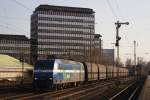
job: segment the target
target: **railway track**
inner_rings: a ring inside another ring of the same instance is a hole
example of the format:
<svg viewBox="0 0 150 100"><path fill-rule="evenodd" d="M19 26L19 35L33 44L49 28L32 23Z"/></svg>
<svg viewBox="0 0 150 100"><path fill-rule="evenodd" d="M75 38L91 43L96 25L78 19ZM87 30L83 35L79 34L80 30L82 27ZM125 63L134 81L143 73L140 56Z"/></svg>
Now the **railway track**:
<svg viewBox="0 0 150 100"><path fill-rule="evenodd" d="M104 84L108 82L109 81L105 82L98 82L90 84L82 85L78 87L71 88L55 91L50 91L41 93L35 92L28 93L19 95L6 97L2 99L8 100L14 100L12 99L17 100L21 100L19 99L23 100L27 100L30 99L35 100L39 100L48 98L48 96L55 97L59 96L60 95L64 95L70 92L71 91L77 92L78 91L81 89L83 89L95 86L98 84ZM1 99L3 98L0 98Z"/></svg>
<svg viewBox="0 0 150 100"><path fill-rule="evenodd" d="M126 100L137 100L143 85L144 85L145 79L146 79L144 76L143 78L139 78L136 82L134 82L129 85L124 89L118 93L113 96L114 97L109 98L109 100L121 100L123 98Z"/></svg>
<svg viewBox="0 0 150 100"><path fill-rule="evenodd" d="M6 91L2 91L1 90L2 94L0 94L0 100L3 99L10 99L11 100L12 99L26 97L34 95L41 95L42 96L48 94L46 93L36 92L32 89L28 90L30 88L26 89L21 89L21 90L18 88L10 88L6 89L2 89ZM58 92L60 92L65 90L69 90L68 89L66 89L57 91L53 92L53 95L54 94ZM52 92L53 91L49 91L48 93L52 93ZM70 90L75 88L69 88L69 89ZM6 93L4 92L9 92L7 93ZM24 91L26 92L21 92ZM10 92L12 93L8 93Z"/></svg>
<svg viewBox="0 0 150 100"><path fill-rule="evenodd" d="M70 91L70 93L66 93L66 94L64 93L60 95L59 94L55 94L55 96L49 95L50 96L46 96L42 99L50 100L48 99L52 99L56 100L54 99L59 100L67 100L65 99L69 100L73 98L73 99L78 100L90 100L94 98L95 96L100 95L98 96L102 95L105 90L109 89L109 87L113 87L115 85L115 81L109 81L111 82L106 82L105 84L105 82L101 84L97 84L97 85L84 88L80 88L80 90L76 91Z"/></svg>
<svg viewBox="0 0 150 100"><path fill-rule="evenodd" d="M101 90L101 91L105 90L108 86L110 86L116 82L113 80L108 80L106 81L98 81L95 83L88 84L82 85L81 85L78 87L69 88L61 90L56 91L52 90L45 92L36 92L33 90L29 91L26 93L24 93L16 94L5 97L0 98L0 100L2 99L7 100L27 100L31 99L34 100L49 99L59 99L57 98L62 99L70 98L74 97L74 98L76 97L77 99L82 98L80 99L87 97L92 94L96 94L96 91ZM128 79L124 79L123 77L122 81L123 81L127 80L128 82Z"/></svg>
<svg viewBox="0 0 150 100"><path fill-rule="evenodd" d="M0 91L0 98L6 97L18 94L19 94L23 93L21 94L26 93L32 91L32 85L30 84L23 84L25 85L20 85L8 87L4 87L2 88L1 86Z"/></svg>
<svg viewBox="0 0 150 100"><path fill-rule="evenodd" d="M95 90L105 87L109 86L115 83L113 82L109 82L111 83L107 83L98 85L98 84L95 86L90 87L82 89L78 91L70 91L72 92L68 94L58 95L53 96L53 97L53 99L55 99L64 100L73 98L77 100L83 98L81 99L86 99L84 98L88 95L92 93L90 92L95 92ZM49 99L50 99L51 97L52 99L51 95L50 98L49 97L48 95L47 97L44 98Z"/></svg>

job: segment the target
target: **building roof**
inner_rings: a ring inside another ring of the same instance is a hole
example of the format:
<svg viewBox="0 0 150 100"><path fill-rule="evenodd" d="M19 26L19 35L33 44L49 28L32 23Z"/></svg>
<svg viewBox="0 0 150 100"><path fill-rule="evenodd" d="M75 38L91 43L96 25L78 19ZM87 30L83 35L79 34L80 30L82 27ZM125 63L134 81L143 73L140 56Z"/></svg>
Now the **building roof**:
<svg viewBox="0 0 150 100"><path fill-rule="evenodd" d="M1 54L0 55L0 69L5 68L22 68L22 63L17 59L13 57L7 55ZM24 63L24 68L32 68L32 66L26 63Z"/></svg>
<svg viewBox="0 0 150 100"><path fill-rule="evenodd" d="M46 5L39 5L37 8L36 7L34 12L39 11L47 11L51 10L54 11L58 11L63 12L61 11L66 12L70 12L83 13L93 14L94 13L93 9L87 8L74 7L62 6Z"/></svg>
<svg viewBox="0 0 150 100"><path fill-rule="evenodd" d="M0 40L5 40L3 39L12 40L19 40L24 41L22 40L26 41L30 41L29 40L25 35L14 35L4 34L0 34Z"/></svg>

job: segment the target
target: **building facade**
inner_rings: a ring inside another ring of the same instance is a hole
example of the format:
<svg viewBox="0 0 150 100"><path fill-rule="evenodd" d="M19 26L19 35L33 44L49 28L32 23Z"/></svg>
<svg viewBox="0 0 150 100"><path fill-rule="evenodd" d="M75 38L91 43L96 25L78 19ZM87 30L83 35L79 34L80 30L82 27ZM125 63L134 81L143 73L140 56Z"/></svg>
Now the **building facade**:
<svg viewBox="0 0 150 100"><path fill-rule="evenodd" d="M61 6L43 5L39 5L35 10L31 16L31 61L34 62L37 60L46 58L50 55L54 55L60 58L64 58L66 57L70 59L77 60L78 60L89 58L84 56L91 56L90 51L94 48L98 48L99 46L99 39L95 38L95 18L94 11L91 9L87 8L67 7Z"/></svg>
<svg viewBox="0 0 150 100"><path fill-rule="evenodd" d="M114 49L103 49L102 52L103 58L102 56L103 60L102 58L104 64L107 64L105 63L110 64L114 64L115 62L115 56Z"/></svg>
<svg viewBox="0 0 150 100"><path fill-rule="evenodd" d="M26 36L22 35L8 35L0 34L0 54L4 54L14 57L18 59L24 59L25 62L30 63L30 41Z"/></svg>

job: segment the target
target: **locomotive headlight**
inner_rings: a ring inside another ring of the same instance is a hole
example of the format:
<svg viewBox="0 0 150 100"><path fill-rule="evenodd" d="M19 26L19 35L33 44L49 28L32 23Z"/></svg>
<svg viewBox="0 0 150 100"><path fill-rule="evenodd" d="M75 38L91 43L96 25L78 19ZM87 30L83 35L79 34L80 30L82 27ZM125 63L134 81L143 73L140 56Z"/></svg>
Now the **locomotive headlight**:
<svg viewBox="0 0 150 100"><path fill-rule="evenodd" d="M49 80L52 80L52 78L49 78Z"/></svg>
<svg viewBox="0 0 150 100"><path fill-rule="evenodd" d="M35 80L39 79L35 77L34 80Z"/></svg>

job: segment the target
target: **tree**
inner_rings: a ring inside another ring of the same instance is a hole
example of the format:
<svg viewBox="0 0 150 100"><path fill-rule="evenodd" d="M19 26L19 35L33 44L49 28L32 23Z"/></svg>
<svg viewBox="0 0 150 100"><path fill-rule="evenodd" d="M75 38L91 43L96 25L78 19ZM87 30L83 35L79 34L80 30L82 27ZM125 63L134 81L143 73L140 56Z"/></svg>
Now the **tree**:
<svg viewBox="0 0 150 100"><path fill-rule="evenodd" d="M138 57L137 60L137 64L146 64L143 57Z"/></svg>
<svg viewBox="0 0 150 100"><path fill-rule="evenodd" d="M149 67L150 69L150 60L148 63L147 61L146 67Z"/></svg>
<svg viewBox="0 0 150 100"><path fill-rule="evenodd" d="M132 60L128 58L125 63L125 64L127 67L131 67L133 64Z"/></svg>

